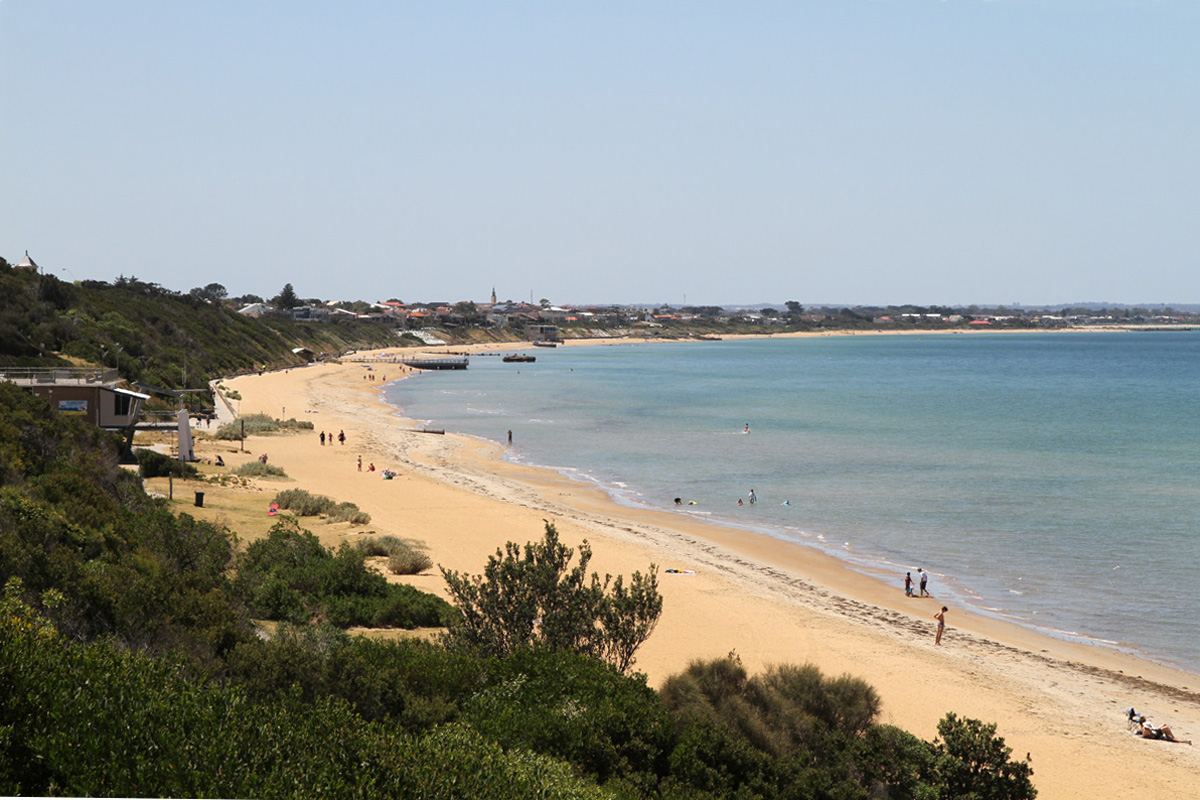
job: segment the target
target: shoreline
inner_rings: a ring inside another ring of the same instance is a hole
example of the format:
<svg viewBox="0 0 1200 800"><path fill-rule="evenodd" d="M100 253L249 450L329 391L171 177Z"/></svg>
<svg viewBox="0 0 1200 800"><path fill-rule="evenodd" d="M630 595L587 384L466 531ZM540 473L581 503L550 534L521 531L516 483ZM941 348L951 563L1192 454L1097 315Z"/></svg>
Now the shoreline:
<svg viewBox="0 0 1200 800"><path fill-rule="evenodd" d="M1111 650L1191 675L1200 683L1200 666L1188 650L1189 637L1176 637L1183 649L1160 646L1164 642L1143 630L1143 639L1138 639L1136 630L1116 632L1106 630L1101 623L1098 634L1079 620L1056 615L1057 605L1028 606L1008 603L994 585L962 574L942 563L942 572L930 573L943 599L998 622L1007 622L1057 640L1105 650ZM827 529L800 527L777 518L758 522L746 521L743 515L717 510L704 512L695 518L704 524L771 536L786 545L809 548L832 556L847 568L892 587L903 578L905 569L913 568L898 561L898 551L872 549L869 535L862 550L855 531L841 531L831 535ZM668 501L673 487L644 483L636 488L614 480L611 486L561 455L538 459L520 448L505 452L504 458L529 467L552 470L586 485L594 484L604 490L613 504L622 508L671 511L674 518L691 509L672 508ZM639 339L633 340L580 340L573 346L663 344L688 344L688 340ZM845 332L800 332L787 334L730 336L729 340L837 336ZM873 331L873 335L953 334L963 331ZM439 421L438 412L417 403L416 409ZM486 441L495 442L492 431L474 428ZM966 332L1006 336L1008 332L970 330ZM1055 331L1063 333L1087 333L1091 328ZM1133 332L1137 329L1117 330L1114 326L1104 333ZM471 385L486 392L487 382Z"/></svg>
<svg viewBox="0 0 1200 800"><path fill-rule="evenodd" d="M317 413L324 428L345 429L358 446L320 454L348 462L336 476L312 463L313 441L260 440L304 488L356 502L381 524L424 539L436 564L478 573L487 557L506 542L539 539L542 519L554 520L569 547L587 537L594 551L592 570L627 575L657 562L665 609L657 630L643 647L634 666L654 687L696 658L712 658L736 651L752 673L771 663L815 663L827 674L853 673L874 685L884 701L881 719L932 740L937 722L948 710L994 723L1015 753L1033 753L1034 780L1044 797L1088 797L1126 778L1131 765L1154 786L1194 795L1200 787L1200 759L1195 748L1142 741L1127 732L1122 713L1130 704L1173 726L1186 739L1200 735L1199 676L1113 649L1062 640L1014 623L952 608L945 643L936 649L932 642L934 601L906 598L902 591L811 547L662 510L630 507L615 502L603 489L550 470L506 461L503 446L466 436L421 434L381 398L382 383L359 380L360 366L324 364L226 381L243 394L242 411L276 414L284 407ZM360 451L380 465L401 469L401 479L385 488L350 470L349 460ZM415 577L412 584L437 592L442 578L437 573ZM511 349L511 343L488 343L472 350ZM664 574L672 566L697 570L695 575Z"/></svg>

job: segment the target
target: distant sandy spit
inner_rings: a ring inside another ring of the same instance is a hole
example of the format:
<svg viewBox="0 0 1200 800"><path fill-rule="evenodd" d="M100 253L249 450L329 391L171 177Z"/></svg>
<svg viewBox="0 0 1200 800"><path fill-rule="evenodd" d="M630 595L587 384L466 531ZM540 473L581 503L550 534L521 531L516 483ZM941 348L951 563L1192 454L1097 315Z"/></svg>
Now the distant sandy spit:
<svg viewBox="0 0 1200 800"><path fill-rule="evenodd" d="M310 435L250 438L244 454L226 454L231 467L265 452L303 489L356 503L374 517L370 529L423 541L436 565L480 573L488 557L509 541L522 543L540 538L545 521L553 521L569 546L586 539L594 550L593 570L624 576L657 564L665 608L656 630L638 654L635 666L655 686L693 661L736 653L751 672L778 663L814 663L829 675L851 674L868 680L883 697L882 720L932 741L938 720L949 711L995 723L1016 757L1030 756L1041 798L1090 798L1131 790L1172 798L1200 797L1200 747L1143 740L1126 729L1125 708L1133 706L1186 739L1200 739L1200 677L1115 651L1062 641L1017 626L950 608L942 646L934 645L936 600L905 597L901 575L864 576L816 550L712 524L685 512L629 508L615 503L604 492L555 472L506 462L504 445L459 435L423 433L379 399L383 381L403 378L408 371L396 364L364 365L345 361L225 380L241 396L236 411L311 420L317 428ZM436 569L407 582L445 596L445 585ZM1146 614L1170 613L1169 598L1147 596ZM340 528L321 535L327 543L363 535ZM344 431L347 443L320 445L318 430L334 436ZM469 349L516 350L518 345L502 343ZM398 470L395 480L383 480L380 469ZM594 344L627 344L632 339L593 341ZM694 570L694 574L667 574L668 569Z"/></svg>

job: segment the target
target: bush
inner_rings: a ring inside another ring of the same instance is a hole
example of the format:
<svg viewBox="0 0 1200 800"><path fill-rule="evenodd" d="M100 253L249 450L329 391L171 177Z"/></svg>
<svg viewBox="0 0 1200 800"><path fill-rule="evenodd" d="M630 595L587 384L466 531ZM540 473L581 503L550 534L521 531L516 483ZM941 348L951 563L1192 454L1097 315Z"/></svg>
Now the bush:
<svg viewBox="0 0 1200 800"><path fill-rule="evenodd" d="M314 496L306 490L297 488L280 491L274 498L274 502L278 504L280 508L290 510L299 516L316 516L327 513L336 504L330 498L318 495Z"/></svg>
<svg viewBox="0 0 1200 800"><path fill-rule="evenodd" d="M337 503L329 497L314 495L303 489L288 489L278 493L274 500L281 508L290 510L299 516L325 516L328 522L348 522L352 524L366 524L370 522L370 515L360 510L357 505L349 502Z"/></svg>
<svg viewBox="0 0 1200 800"><path fill-rule="evenodd" d="M827 679L815 665L787 665L770 667L760 676L749 677L735 654L723 658L710 661L693 661L685 672L671 677L664 685L662 695L664 703L681 722L715 720L741 733L757 748L777 757L790 757L799 753L820 752L830 735L859 736L872 726L881 702L872 686L859 679L848 676Z"/></svg>
<svg viewBox="0 0 1200 800"><path fill-rule="evenodd" d="M632 665L634 652L651 633L662 610L662 599L657 590L656 568L652 564L648 576L635 571L627 590L622 577L601 579L595 572L588 578L586 570L592 553L586 541L581 545L579 565L568 569L574 551L561 544L554 524L546 522L543 542L526 544L523 557L519 545L510 542L490 558L481 577L441 569L462 619L448 632L447 643L483 648L484 652L500 655L531 646L571 650L606 660L625 672Z"/></svg>
<svg viewBox="0 0 1200 800"><path fill-rule="evenodd" d="M670 719L654 691L645 685L644 676L626 677L613 666L590 657L563 651L521 650L492 662L486 686L462 702L464 721L506 749L522 748L566 759L604 783L618 776L647 786L653 782L656 769L673 745Z"/></svg>
<svg viewBox="0 0 1200 800"><path fill-rule="evenodd" d="M360 525L367 524L372 520L369 514L359 509L356 504L348 502L342 502L333 507L327 514L327 521L331 523L340 522L345 522L355 525Z"/></svg>
<svg viewBox="0 0 1200 800"><path fill-rule="evenodd" d="M388 571L400 575L418 574L433 567L432 559L426 554L420 551L411 543L390 534L379 537L371 537L360 541L357 545L367 557L388 557Z"/></svg>
<svg viewBox="0 0 1200 800"><path fill-rule="evenodd" d="M948 713L938 724L939 739L933 743L935 782L942 790L942 797L957 797L984 800L1031 800L1038 794L1031 781L1032 770L1027 761L1010 761L1011 748L1006 746L1003 738L995 736L997 726L968 718L959 719L954 713Z"/></svg>
<svg viewBox="0 0 1200 800"><path fill-rule="evenodd" d="M444 725L426 735L413 736L362 720L345 702L329 697L306 699L300 687L286 687L266 702L252 700L242 688L184 679L179 663L163 662L104 643L82 644L66 640L18 599L20 586L12 584L0 606L0 686L0 793L10 796L239 797L436 797L451 800L545 797L586 800L611 796L577 775L571 765L522 750L508 752L464 725Z"/></svg>
<svg viewBox="0 0 1200 800"><path fill-rule="evenodd" d="M391 535L377 536L373 536L362 539L357 542L357 546L363 550L365 557L383 557L392 555L398 547L408 547L399 537Z"/></svg>
<svg viewBox="0 0 1200 800"><path fill-rule="evenodd" d="M265 414L246 414L234 421L220 426L213 437L220 440L240 440L244 436L273 434L279 432L291 432L310 431L314 429L314 424L309 421L299 421L295 419L280 420Z"/></svg>
<svg viewBox="0 0 1200 800"><path fill-rule="evenodd" d="M406 549L392 555L388 561L388 570L392 573L398 575L414 575L429 569L433 566L432 559L425 553L411 549Z"/></svg>
<svg viewBox="0 0 1200 800"><path fill-rule="evenodd" d="M232 474L244 477L287 478L286 472L280 467L258 461L254 461L245 463L231 471Z"/></svg>
<svg viewBox="0 0 1200 800"><path fill-rule="evenodd" d="M193 479L200 477L198 471L192 464L178 460L158 451L139 447L134 453L140 468L140 473L143 478L170 477Z"/></svg>
<svg viewBox="0 0 1200 800"><path fill-rule="evenodd" d="M223 424L213 436L218 440L239 440L243 438L243 434L247 436L273 433L279 430L278 420L264 414L247 414L230 423Z"/></svg>
<svg viewBox="0 0 1200 800"><path fill-rule="evenodd" d="M338 627L357 625L405 627L441 627L453 611L444 600L411 587L389 584L383 576L365 567L363 550L344 544L334 553L323 547L312 533L300 530L291 519L275 524L267 538L252 543L239 561L234 587L254 613L264 618L301 624L323 619Z"/></svg>

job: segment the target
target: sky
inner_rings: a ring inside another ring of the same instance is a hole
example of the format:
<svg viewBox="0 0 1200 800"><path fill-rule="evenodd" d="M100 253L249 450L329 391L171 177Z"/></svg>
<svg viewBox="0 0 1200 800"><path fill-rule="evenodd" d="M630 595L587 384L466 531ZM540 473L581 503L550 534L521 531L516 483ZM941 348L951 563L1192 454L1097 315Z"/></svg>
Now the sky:
<svg viewBox="0 0 1200 800"><path fill-rule="evenodd" d="M908 0L533 2L238 0L0 0L0 255L15 263L27 251L45 271L70 281L131 276L180 291L219 282L233 295L274 296L288 282L301 297L348 300L485 301L494 287L499 299L585 303L920 305L1200 302L1200 3L1195 0Z"/></svg>

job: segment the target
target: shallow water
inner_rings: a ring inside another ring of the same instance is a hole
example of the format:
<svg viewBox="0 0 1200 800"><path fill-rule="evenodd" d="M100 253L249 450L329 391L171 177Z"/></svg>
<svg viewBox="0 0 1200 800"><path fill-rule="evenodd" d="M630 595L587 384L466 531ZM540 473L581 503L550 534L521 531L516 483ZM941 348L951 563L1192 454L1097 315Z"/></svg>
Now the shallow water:
<svg viewBox="0 0 1200 800"><path fill-rule="evenodd" d="M1195 422L1200 386L1200 333L1125 333L856 336L533 349L535 364L505 364L495 356L475 356L466 372L426 373L386 388L386 398L409 416L452 430L504 441L508 429L514 433L514 457L600 483L622 502L669 508L675 497L698 503L681 510L829 551L874 574L882 571L902 587L904 571L930 570L935 595L1064 636L1129 648L1196 672L1200 661L1200 583L1193 574L1200 562L1200 428ZM753 487L759 502L737 506Z"/></svg>

